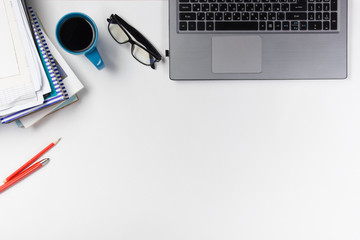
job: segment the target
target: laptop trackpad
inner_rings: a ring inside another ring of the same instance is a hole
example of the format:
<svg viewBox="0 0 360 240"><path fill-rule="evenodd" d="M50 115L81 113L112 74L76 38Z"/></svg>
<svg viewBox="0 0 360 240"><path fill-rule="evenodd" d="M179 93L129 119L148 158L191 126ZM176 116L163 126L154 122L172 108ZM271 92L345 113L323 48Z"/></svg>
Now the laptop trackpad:
<svg viewBox="0 0 360 240"><path fill-rule="evenodd" d="M212 69L213 73L261 73L262 57L262 40L260 36L217 36L212 38Z"/></svg>

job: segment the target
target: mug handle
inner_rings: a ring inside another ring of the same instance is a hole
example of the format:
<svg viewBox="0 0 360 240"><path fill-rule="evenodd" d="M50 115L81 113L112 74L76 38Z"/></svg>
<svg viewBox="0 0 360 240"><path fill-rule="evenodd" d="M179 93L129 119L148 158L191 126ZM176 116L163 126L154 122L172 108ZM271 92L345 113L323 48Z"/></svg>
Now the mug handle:
<svg viewBox="0 0 360 240"><path fill-rule="evenodd" d="M101 70L100 69L104 68L105 65L96 47L94 48L90 51L86 53L85 52L85 56L97 67L97 69Z"/></svg>

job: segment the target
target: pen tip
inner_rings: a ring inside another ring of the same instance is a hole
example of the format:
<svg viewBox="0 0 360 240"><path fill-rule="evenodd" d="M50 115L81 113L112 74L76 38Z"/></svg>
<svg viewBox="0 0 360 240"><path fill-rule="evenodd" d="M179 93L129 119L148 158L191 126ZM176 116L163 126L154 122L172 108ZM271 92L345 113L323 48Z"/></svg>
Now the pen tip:
<svg viewBox="0 0 360 240"><path fill-rule="evenodd" d="M62 139L60 138L58 139L52 143L56 144L55 145Z"/></svg>
<svg viewBox="0 0 360 240"><path fill-rule="evenodd" d="M50 159L48 158L46 158L40 161L41 165L43 165L43 166L47 164L48 163Z"/></svg>

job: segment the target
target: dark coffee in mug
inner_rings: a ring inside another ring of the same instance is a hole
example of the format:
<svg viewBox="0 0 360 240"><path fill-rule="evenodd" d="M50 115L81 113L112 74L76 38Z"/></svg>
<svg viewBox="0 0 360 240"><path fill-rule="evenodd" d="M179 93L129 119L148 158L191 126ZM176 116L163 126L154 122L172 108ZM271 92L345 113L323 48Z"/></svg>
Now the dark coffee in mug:
<svg viewBox="0 0 360 240"><path fill-rule="evenodd" d="M95 40L95 32L93 27L91 23L87 20L81 17L72 17L63 22L60 28L59 33L60 40L65 48L73 52L82 52L86 50L91 47Z"/></svg>

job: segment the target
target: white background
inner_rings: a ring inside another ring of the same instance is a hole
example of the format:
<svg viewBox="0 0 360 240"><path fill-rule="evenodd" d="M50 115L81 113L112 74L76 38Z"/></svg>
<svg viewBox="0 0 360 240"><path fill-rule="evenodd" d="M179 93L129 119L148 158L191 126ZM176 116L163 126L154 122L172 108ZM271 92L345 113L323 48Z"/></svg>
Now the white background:
<svg viewBox="0 0 360 240"><path fill-rule="evenodd" d="M223 239L240 240L320 240L360 240L360 88L358 59L360 55L360 1L349 0L349 76L348 80L280 81L199 81L175 82L168 79L168 61L161 62L155 71L138 63L130 54L130 46L116 44L107 32L106 18L112 13L117 13L147 36L162 53L168 48L167 1L70 1L49 1L31 0L31 4L38 13L52 41L58 46L54 32L57 21L68 12L81 11L93 18L98 26L100 35L98 48L107 66L100 72L83 56L73 56L58 48L86 88L79 94L80 102L56 113L29 129L20 129L14 124L0 126L0 177L4 178L52 141L62 136L62 141L44 156L52 159L48 165L20 183L0 195L0 240L110 239L155 240L216 240Z"/></svg>

